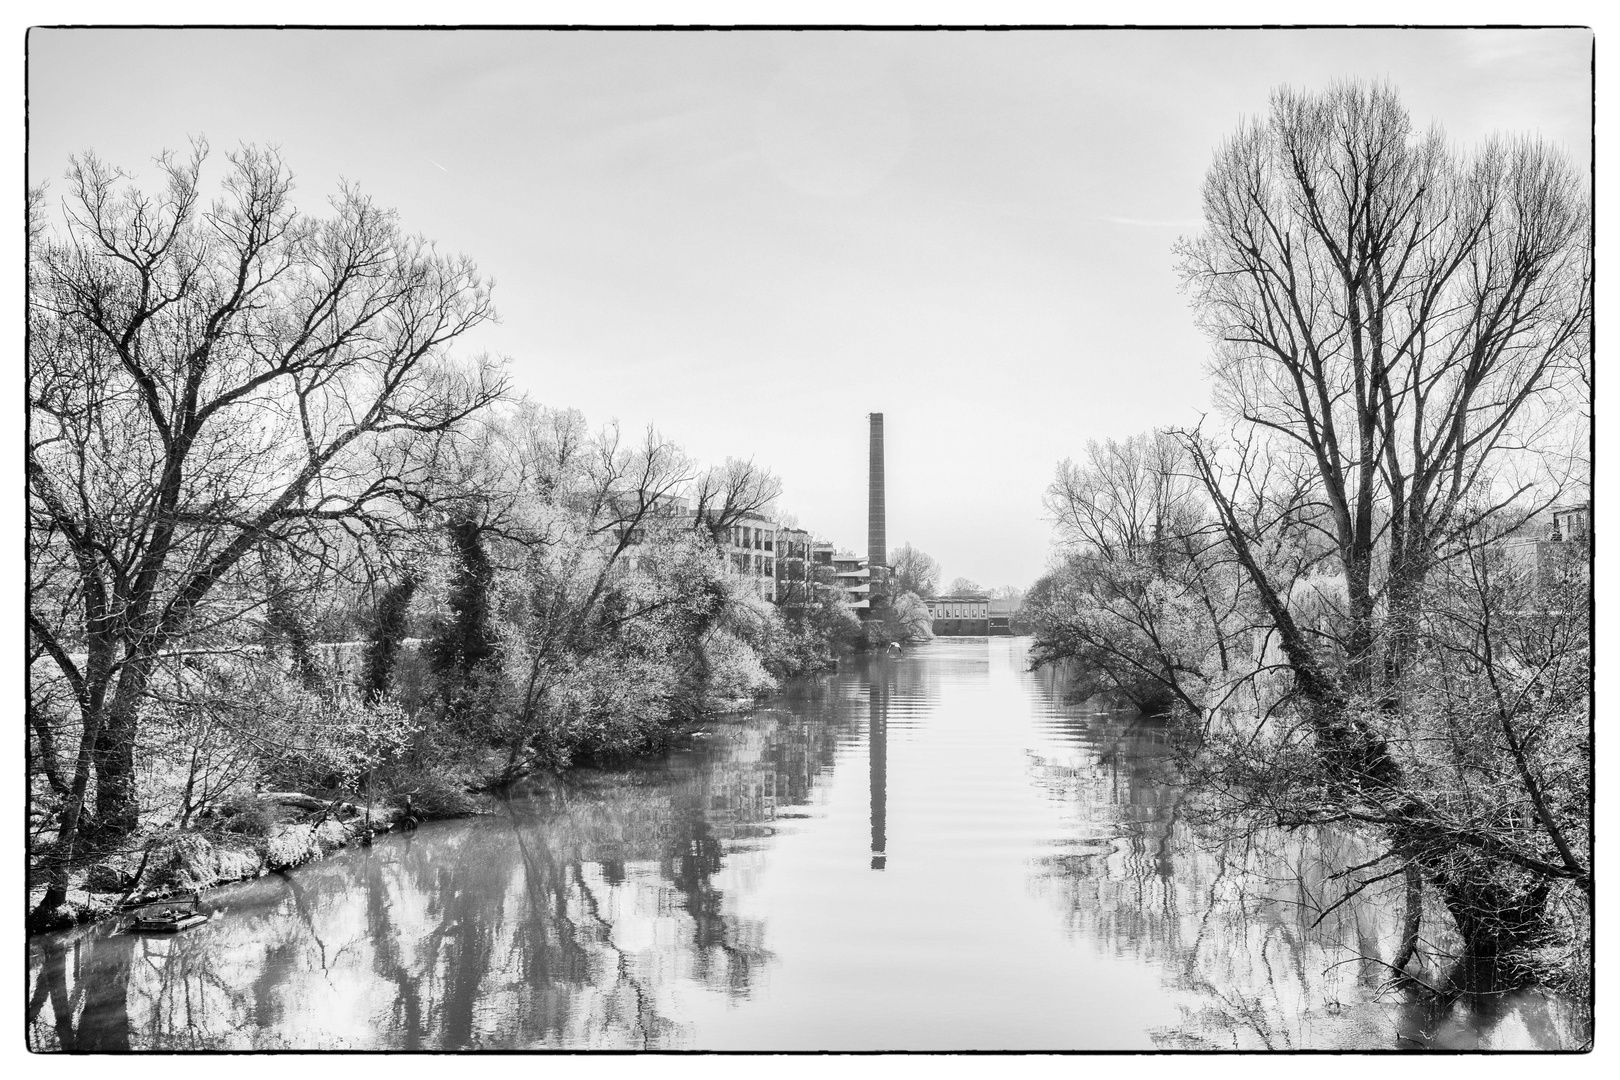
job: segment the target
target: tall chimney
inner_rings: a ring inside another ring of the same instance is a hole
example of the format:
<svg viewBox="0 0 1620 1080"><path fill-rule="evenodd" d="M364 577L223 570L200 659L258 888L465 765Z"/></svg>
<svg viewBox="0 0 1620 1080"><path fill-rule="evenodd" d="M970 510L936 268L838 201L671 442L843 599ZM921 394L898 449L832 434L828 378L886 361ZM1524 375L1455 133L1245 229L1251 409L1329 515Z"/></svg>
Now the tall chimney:
<svg viewBox="0 0 1620 1080"><path fill-rule="evenodd" d="M886 583L881 574L887 562L884 473L884 444L883 413L869 413L870 432L868 561L870 588L869 600L872 610L887 606Z"/></svg>

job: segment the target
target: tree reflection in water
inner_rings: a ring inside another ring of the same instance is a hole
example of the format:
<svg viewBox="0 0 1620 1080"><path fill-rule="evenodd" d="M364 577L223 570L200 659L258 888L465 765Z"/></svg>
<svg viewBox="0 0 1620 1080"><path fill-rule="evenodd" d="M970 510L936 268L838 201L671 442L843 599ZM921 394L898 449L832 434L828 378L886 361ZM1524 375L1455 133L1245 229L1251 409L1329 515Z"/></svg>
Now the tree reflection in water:
<svg viewBox="0 0 1620 1080"><path fill-rule="evenodd" d="M1330 829L1256 832L1232 839L1213 839L1188 821L1190 794L1174 783L1166 729L1159 723L1129 715L1062 704L1062 672L1041 671L1030 676L1033 696L1046 702L1051 722L1066 731L1071 754L1029 754L1031 776L1051 796L1075 807L1070 840L1037 866L1036 874L1076 936L1157 964L1177 998L1182 1023L1154 1032L1155 1043L1166 1049L1433 1048L1573 1048L1589 1040L1589 1022L1574 1004L1534 992L1466 998L1392 987L1389 966L1399 944L1404 898L1399 878L1373 884L1348 902L1338 903L1360 878L1347 872L1377 854L1350 835ZM1425 977L1437 983L1457 943L1446 936L1447 916L1438 906L1424 915Z"/></svg>
<svg viewBox="0 0 1620 1080"><path fill-rule="evenodd" d="M1022 654L1011 644L956 638L797 687L778 708L761 710L660 761L538 778L485 819L424 825L418 832L209 895L224 916L173 937L136 937L96 926L30 941L28 1043L41 1050L340 1048L416 1050L549 1047L669 1048L754 1044L743 1030L775 1013L778 1033L818 1033L817 1023L846 1022L853 978L884 997L845 1045L882 1045L892 1024L897 1045L1014 1045L1001 1039L1048 1038L1054 1047L1133 1047L1147 1030L1161 1048L1574 1047L1587 1038L1582 1012L1535 996L1437 1002L1383 990L1402 912L1397 880L1335 907L1367 853L1347 833L1260 833L1216 844L1195 825L1194 802L1174 784L1163 727L1062 703L1055 676L1022 673ZM1064 1004L1096 989L1074 971L1088 948L1119 959L1129 990L1104 989L1120 1006L1104 1024ZM979 991L993 975L1000 1000L1051 1010L1027 1026L998 1028ZM979 931L985 939L959 951L999 967L945 978L962 938ZM1430 937L1424 978L1437 977L1450 942ZM836 756L847 773L804 814ZM1004 877L1023 874L1033 851L1036 903ZM995 923L1010 902L1019 904L1016 926ZM953 1019L942 1037L932 1009ZM773 942L757 913L775 917Z"/></svg>
<svg viewBox="0 0 1620 1080"><path fill-rule="evenodd" d="M662 763L617 770L584 769L535 781L483 819L432 826L282 874L219 890L211 902L229 915L173 937L134 936L101 925L32 941L29 1046L42 1050L339 1048L440 1049L520 1047L680 1047L690 1034L668 1017L684 995L711 993L746 999L772 961L761 922L739 918L729 910L723 875L744 872L751 847L774 831L777 807L803 803L849 728L847 689L836 700L818 701L813 686L788 709L757 714L745 725L722 725L708 745Z"/></svg>

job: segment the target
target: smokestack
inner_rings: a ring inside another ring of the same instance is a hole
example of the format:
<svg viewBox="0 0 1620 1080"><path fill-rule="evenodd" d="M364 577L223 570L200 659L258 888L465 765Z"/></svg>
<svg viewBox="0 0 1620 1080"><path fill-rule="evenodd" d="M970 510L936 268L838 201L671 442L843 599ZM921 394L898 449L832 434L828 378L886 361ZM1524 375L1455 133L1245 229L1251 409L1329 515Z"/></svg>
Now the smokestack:
<svg viewBox="0 0 1620 1080"><path fill-rule="evenodd" d="M887 606L882 569L887 563L884 473L884 444L883 413L869 413L870 433L869 484L869 517L868 558L870 589L869 599L873 610Z"/></svg>

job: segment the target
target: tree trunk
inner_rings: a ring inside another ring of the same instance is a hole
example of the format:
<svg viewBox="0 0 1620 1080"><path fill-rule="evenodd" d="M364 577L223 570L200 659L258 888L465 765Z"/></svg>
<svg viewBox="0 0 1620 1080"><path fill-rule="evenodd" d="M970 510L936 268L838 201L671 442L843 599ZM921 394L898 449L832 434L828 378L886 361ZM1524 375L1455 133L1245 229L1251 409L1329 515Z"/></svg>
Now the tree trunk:
<svg viewBox="0 0 1620 1080"><path fill-rule="evenodd" d="M1345 567L1350 622L1349 633L1345 643L1347 668L1351 690L1366 693L1373 689L1374 603L1371 594L1371 552L1358 544L1340 554Z"/></svg>
<svg viewBox="0 0 1620 1080"><path fill-rule="evenodd" d="M1386 687L1397 687L1407 661L1413 652L1418 632L1417 614L1426 579L1428 559L1426 550L1414 548L1412 534L1408 529L1402 546L1391 545L1388 573L1388 615L1386 621L1384 671Z"/></svg>
<svg viewBox="0 0 1620 1080"><path fill-rule="evenodd" d="M92 640L89 666L93 677L81 703L81 735L72 784L64 806L55 849L44 856L41 868L47 885L44 897L30 918L37 924L48 924L54 912L65 903L72 869L81 841L81 828L104 710L108 653L102 644Z"/></svg>
<svg viewBox="0 0 1620 1080"><path fill-rule="evenodd" d="M383 592L378 602L362 677L364 689L371 695L379 697L387 694L394 665L408 627L408 609L417 584L415 577L409 575Z"/></svg>
<svg viewBox="0 0 1620 1080"><path fill-rule="evenodd" d="M1550 889L1544 878L1522 891L1503 883L1503 879L1511 880L1512 872L1502 867L1493 867L1491 876L1475 875L1465 880L1441 873L1435 880L1464 942L1464 950L1453 979L1462 989L1478 993L1499 992L1534 980L1525 954L1548 938L1550 931L1545 905Z"/></svg>
<svg viewBox="0 0 1620 1080"><path fill-rule="evenodd" d="M126 664L121 673L114 697L105 710L95 744L96 790L96 838L102 841L130 835L138 826L139 803L136 789L134 755L139 707L155 661L148 657L138 657Z"/></svg>
<svg viewBox="0 0 1620 1080"><path fill-rule="evenodd" d="M1419 866L1414 862L1408 862L1404 869L1406 889L1405 894L1405 917L1400 948L1391 966L1404 975L1406 967L1415 956L1421 922L1423 886L1423 877Z"/></svg>
<svg viewBox="0 0 1620 1080"><path fill-rule="evenodd" d="M57 749L49 718L36 709L30 700L26 706L27 717L34 734L38 749L38 767L52 790L60 796L69 796L70 786L62 779Z"/></svg>

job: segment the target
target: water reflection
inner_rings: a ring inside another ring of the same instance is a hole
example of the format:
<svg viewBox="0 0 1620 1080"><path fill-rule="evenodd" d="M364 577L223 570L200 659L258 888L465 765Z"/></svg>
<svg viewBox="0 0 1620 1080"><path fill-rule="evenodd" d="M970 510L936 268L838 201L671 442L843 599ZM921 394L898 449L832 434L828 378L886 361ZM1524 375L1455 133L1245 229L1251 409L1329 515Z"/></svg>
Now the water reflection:
<svg viewBox="0 0 1620 1080"><path fill-rule="evenodd" d="M886 868L887 762L888 684L891 672L889 668L885 667L872 675L868 693L869 707L868 731L869 747L871 845L871 870L882 870Z"/></svg>
<svg viewBox="0 0 1620 1080"><path fill-rule="evenodd" d="M827 718L825 700L801 696L797 705L718 732L713 746L660 763L624 770L587 770L537 781L484 820L424 826L417 833L212 894L212 910L229 909L204 927L166 938L113 933L105 926L34 939L28 1041L36 1049L92 1050L323 1047L442 1049L561 1046L659 1048L686 1044L691 1033L669 1015L677 980L734 999L746 998L771 957L761 921L733 915L718 877L728 854L773 834L777 808L805 800L850 723Z"/></svg>
<svg viewBox="0 0 1620 1080"><path fill-rule="evenodd" d="M1151 720L1066 703L1063 681L1043 672L1030 678L1033 695L1069 745L1056 754L1030 754L1032 776L1044 791L1076 809L1071 835L1035 866L1036 879L1057 904L1071 933L1097 947L1159 964L1182 1021L1153 1030L1154 1043L1164 1049L1439 1048L1576 1048L1590 1037L1582 1009L1534 991L1465 1001L1396 991L1390 981L1405 901L1399 878L1369 885L1351 902L1340 901L1360 880L1349 873L1379 852L1337 830L1266 830L1234 839L1214 837L1185 820L1189 794L1173 782L1166 728ZM1437 906L1424 917L1429 955L1444 958L1456 943L1446 940L1447 915Z"/></svg>
<svg viewBox="0 0 1620 1080"><path fill-rule="evenodd" d="M1162 726L1068 702L1060 679L1024 671L1023 644L1007 639L946 639L895 659L876 657L796 687L775 706L715 727L711 738L659 761L538 778L484 819L425 825L416 833L209 895L213 921L173 937L135 937L96 927L31 940L27 1040L37 1050L624 1048L628 1049L1090 1049L1575 1047L1589 1037L1582 1011L1534 993L1473 1002L1408 999L1383 991L1402 908L1392 882L1339 906L1350 869L1376 853L1333 831L1264 834L1216 844L1197 825L1193 798L1176 784Z"/></svg>

